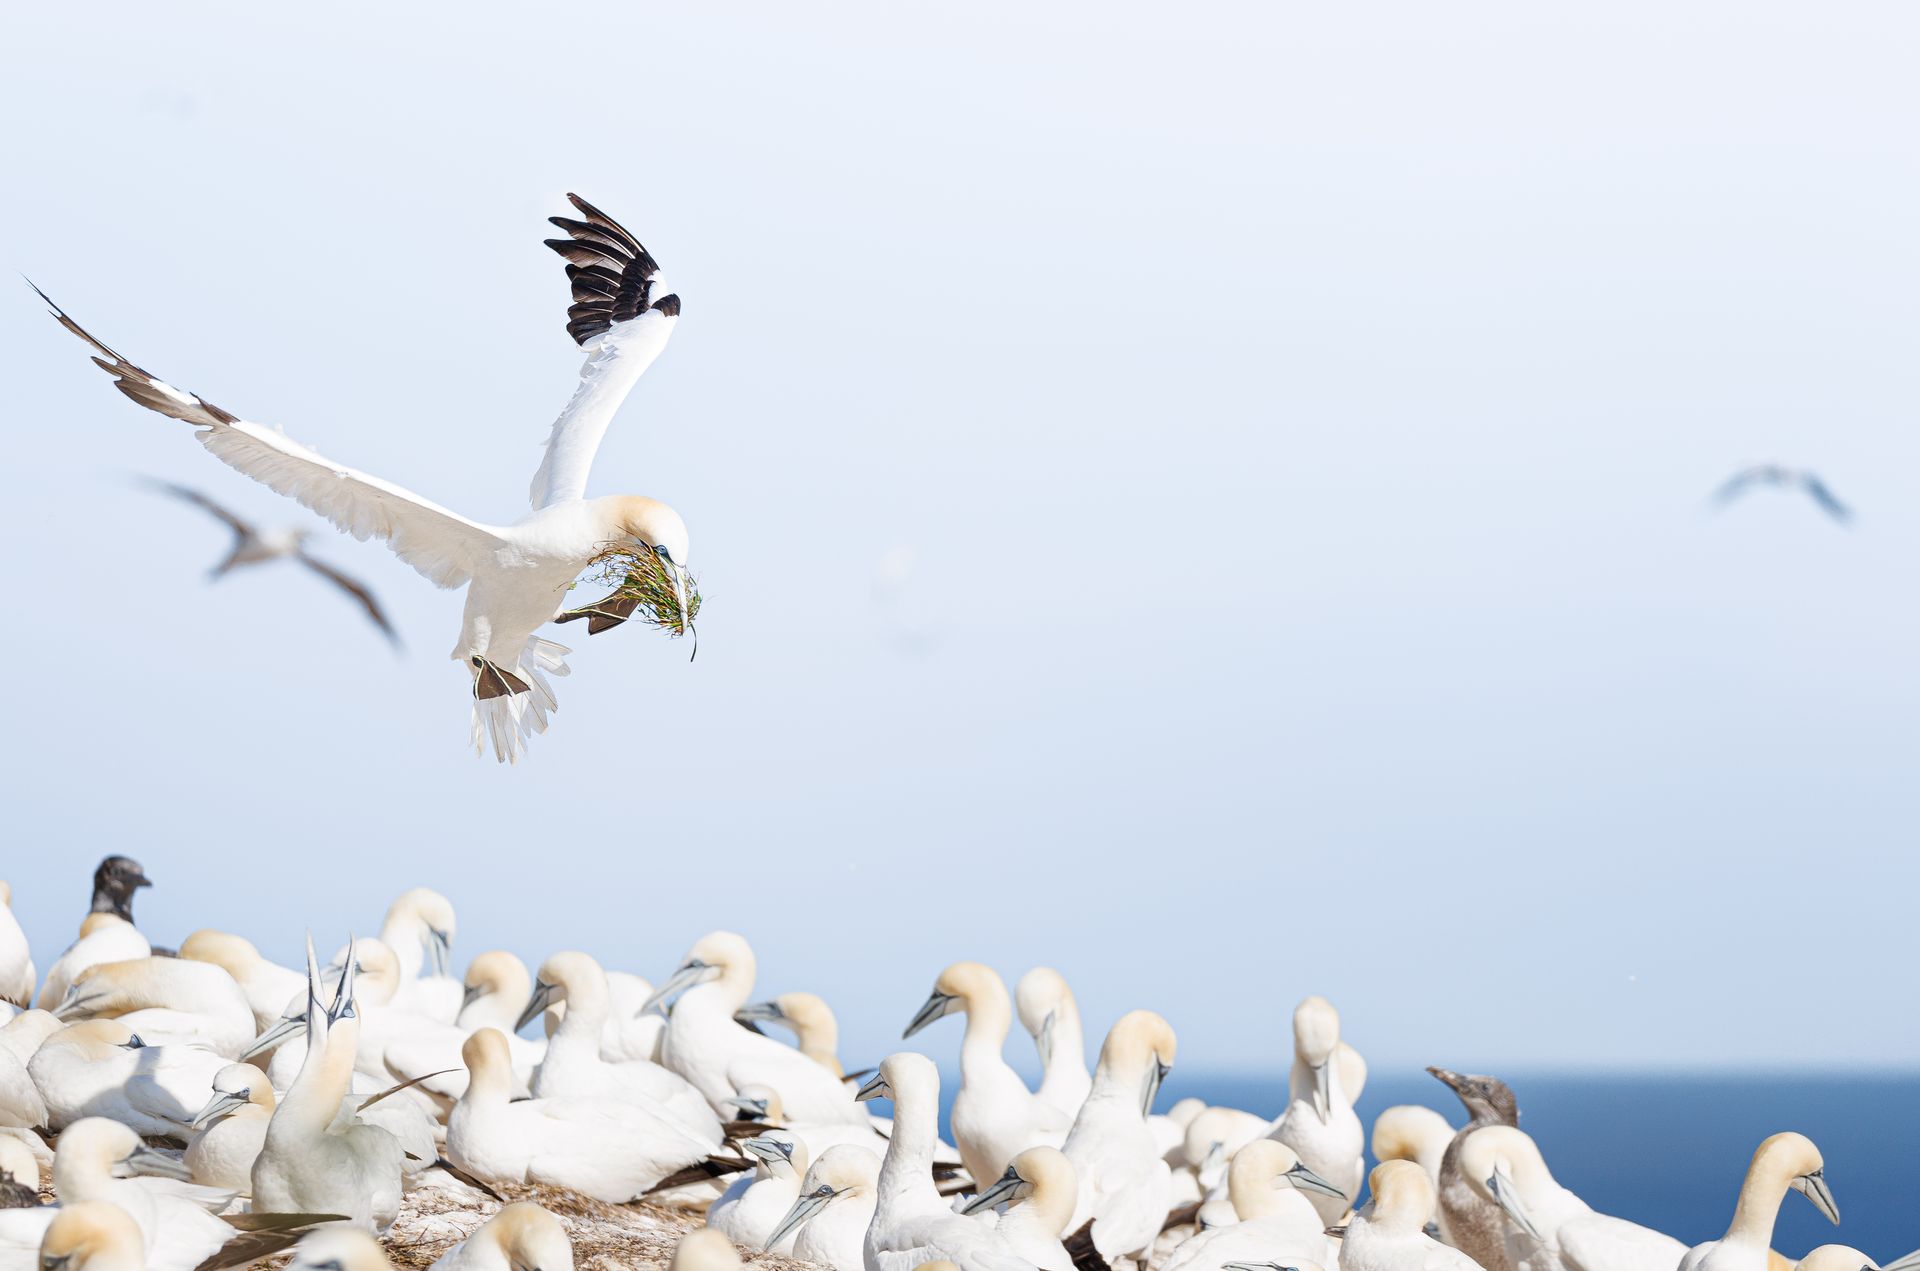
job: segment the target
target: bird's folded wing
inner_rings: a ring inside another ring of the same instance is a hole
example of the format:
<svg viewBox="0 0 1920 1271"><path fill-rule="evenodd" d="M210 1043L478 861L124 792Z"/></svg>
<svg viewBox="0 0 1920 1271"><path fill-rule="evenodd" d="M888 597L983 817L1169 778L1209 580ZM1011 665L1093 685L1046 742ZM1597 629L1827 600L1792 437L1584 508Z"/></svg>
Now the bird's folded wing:
<svg viewBox="0 0 1920 1271"><path fill-rule="evenodd" d="M496 530L442 508L399 486L336 463L268 427L242 419L139 368L90 335L41 293L63 326L98 351L93 360L114 377L121 392L145 407L196 426L200 442L224 463L313 510L358 539L380 538L403 560L439 586L452 587L468 581L476 563L503 543Z"/></svg>
<svg viewBox="0 0 1920 1271"><path fill-rule="evenodd" d="M593 459L616 410L667 343L680 311L679 296L667 292L655 261L633 235L583 199L568 195L585 220L555 217L550 220L570 237L546 242L565 259L575 302L569 308L568 332L588 353L576 391L552 427L545 455L530 487L530 503L536 509L583 496Z"/></svg>

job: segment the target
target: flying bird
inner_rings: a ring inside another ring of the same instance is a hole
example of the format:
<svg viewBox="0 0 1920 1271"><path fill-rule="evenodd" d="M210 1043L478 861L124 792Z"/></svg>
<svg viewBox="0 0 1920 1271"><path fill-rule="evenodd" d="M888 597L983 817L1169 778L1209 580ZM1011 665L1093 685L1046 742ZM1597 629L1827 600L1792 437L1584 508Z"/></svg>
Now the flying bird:
<svg viewBox="0 0 1920 1271"><path fill-rule="evenodd" d="M667 344L680 312L680 297L665 287L655 260L631 233L586 201L568 194L581 219L549 218L568 235L545 243L565 259L574 302L568 310L567 332L588 353L577 387L552 427L530 490L531 512L510 524L494 525L467 518L379 477L347 467L293 441L277 428L253 422L153 376L93 337L40 291L58 321L95 350L94 360L134 402L197 427L196 437L217 459L314 511L357 539L377 538L436 586L467 588L463 622L451 656L468 670L471 694L470 741L483 756L489 743L499 761L518 761L532 735L544 731L557 703L548 677L567 675L566 647L534 633L563 615L563 601L575 580L610 549L653 553L679 601L674 634L691 634L688 531L681 517L667 504L643 496L584 497L594 455L619 405Z"/></svg>
<svg viewBox="0 0 1920 1271"><path fill-rule="evenodd" d="M1775 464L1757 464L1741 470L1719 488L1713 497L1714 506L1723 507L1761 485L1785 490L1798 489L1803 491L1828 515L1839 524L1848 524L1852 516L1851 509L1837 499L1821 479L1810 470L1790 468Z"/></svg>
<svg viewBox="0 0 1920 1271"><path fill-rule="evenodd" d="M402 645L399 635L367 586L308 554L303 546L310 533L304 529L260 530L198 490L171 482L149 481L153 488L198 507L223 523L234 533L234 543L227 556L211 569L210 578L217 580L238 567L263 564L284 559L293 559L351 596L397 649Z"/></svg>

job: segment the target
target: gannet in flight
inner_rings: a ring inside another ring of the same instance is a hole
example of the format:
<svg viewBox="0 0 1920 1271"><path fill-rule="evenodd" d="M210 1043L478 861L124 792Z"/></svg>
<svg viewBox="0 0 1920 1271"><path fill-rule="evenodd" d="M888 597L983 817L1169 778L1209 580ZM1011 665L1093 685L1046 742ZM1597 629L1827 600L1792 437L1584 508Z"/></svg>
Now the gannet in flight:
<svg viewBox="0 0 1920 1271"><path fill-rule="evenodd" d="M314 557L304 549L310 531L303 529L260 529L201 492L179 484L155 481L149 483L153 488L198 507L226 525L235 537L228 555L210 570L210 578L217 580L238 567L263 564L284 559L295 560L352 597L396 648L401 644L399 635L369 589L362 583Z"/></svg>
<svg viewBox="0 0 1920 1271"><path fill-rule="evenodd" d="M1756 464L1739 471L1716 491L1712 501L1716 507L1722 507L1741 497L1757 486L1766 485L1782 489L1798 488L1803 491L1833 520L1843 525L1848 524L1852 516L1851 509L1840 501L1812 470L1791 468L1776 464Z"/></svg>
<svg viewBox="0 0 1920 1271"><path fill-rule="evenodd" d="M377 538L438 587L468 587L461 632L451 656L469 669L473 702L470 737L481 754L488 739L500 761L518 760L532 734L544 731L556 703L547 675L565 675L567 648L534 634L546 622L587 615L591 632L625 621L634 611L617 600L564 614L568 587L608 549L624 547L656 554L679 602L674 634L690 634L687 526L667 504L641 496L584 497L594 455L618 407L667 343L680 311L680 298L665 287L656 262L633 235L578 196L568 197L584 219L550 218L569 236L546 243L566 260L573 297L566 329L587 352L578 387L554 424L530 489L531 513L508 525L471 520L378 477L343 466L289 439L279 429L247 420L144 371L93 337L44 296L60 323L96 350L95 362L114 376L120 391L143 406L196 426L198 440L222 462L308 507L358 539Z"/></svg>

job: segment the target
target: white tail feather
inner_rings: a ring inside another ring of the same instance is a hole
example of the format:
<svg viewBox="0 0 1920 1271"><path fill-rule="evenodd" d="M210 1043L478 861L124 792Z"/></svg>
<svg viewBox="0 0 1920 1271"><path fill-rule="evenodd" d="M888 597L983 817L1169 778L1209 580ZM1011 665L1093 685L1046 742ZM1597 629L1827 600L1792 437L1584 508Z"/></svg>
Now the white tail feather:
<svg viewBox="0 0 1920 1271"><path fill-rule="evenodd" d="M570 650L565 646L536 637L530 637L518 663L511 670L530 685L530 691L492 698L474 700L470 720L470 741L477 755L484 757L490 745L497 762L516 763L524 754L530 738L547 730L550 715L558 711L557 698L547 676L565 677L570 671L563 658Z"/></svg>

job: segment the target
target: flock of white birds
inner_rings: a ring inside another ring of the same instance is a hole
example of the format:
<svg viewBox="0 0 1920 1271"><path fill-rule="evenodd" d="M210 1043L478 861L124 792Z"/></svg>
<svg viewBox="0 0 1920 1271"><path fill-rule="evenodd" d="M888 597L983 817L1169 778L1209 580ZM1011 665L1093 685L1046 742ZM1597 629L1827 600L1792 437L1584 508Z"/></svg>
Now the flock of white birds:
<svg viewBox="0 0 1920 1271"><path fill-rule="evenodd" d="M1367 1071L1327 1000L1310 996L1296 1008L1289 1104L1276 1115L1186 1101L1153 1111L1176 1054L1175 1032L1158 1013L1134 1009L1110 1027L1090 1071L1075 997L1056 971L1029 970L1012 994L988 966L961 961L940 972L904 1036L964 1015L950 1146L939 1137L940 1077L930 1057L901 1051L867 1072L843 1072L832 1011L806 992L755 1001L756 959L741 935L712 932L657 986L578 952L555 952L531 975L512 953L485 952L451 975L455 912L446 897L422 887L394 900L376 938L353 939L323 965L309 938L304 969L273 964L238 934L196 930L173 952L153 948L133 921L132 898L149 880L134 860L103 860L79 936L39 977L4 883L0 892L0 1168L0 1271L210 1271L282 1254L307 1271L373 1271L393 1265L379 1238L422 1193L459 1193L492 1213L433 1267L541 1271L575 1266L566 1221L537 1202L506 1203L497 1188L698 1210L706 1219L673 1253L679 1271L723 1271L762 1251L839 1270L1088 1271L1125 1264L1162 1271L1802 1271L1872 1271L1865 1253L1829 1244L1795 1262L1772 1251L1775 1215L1791 1189L1839 1222L1818 1149L1799 1133L1774 1134L1754 1154L1725 1236L1690 1250L1669 1236L1593 1210L1557 1183L1499 1079L1434 1069L1469 1113L1461 1128L1423 1106L1389 1108L1366 1133L1355 1111ZM1016 1016L1037 1047L1044 1079L1032 1090L1003 1054Z"/></svg>

